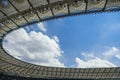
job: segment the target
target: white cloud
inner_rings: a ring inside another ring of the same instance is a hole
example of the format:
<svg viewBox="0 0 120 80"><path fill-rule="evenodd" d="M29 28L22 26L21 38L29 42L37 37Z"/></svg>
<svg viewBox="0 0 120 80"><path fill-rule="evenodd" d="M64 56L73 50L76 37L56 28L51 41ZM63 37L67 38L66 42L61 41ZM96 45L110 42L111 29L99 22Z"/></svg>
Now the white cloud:
<svg viewBox="0 0 120 80"><path fill-rule="evenodd" d="M5 39L9 42L5 43L4 41L4 47L7 51L8 52L15 57L22 60L36 64L44 65L47 66L64 67L65 67L64 63L61 63L59 59L62 55L63 51L61 49L59 45L59 38L56 36L54 36L51 38L48 36L42 33L47 31L44 24L43 23L39 23L37 24L38 28L43 32L38 32L32 31L28 34L23 28L15 31L8 35L7 36ZM75 58L76 66L74 67L85 68L102 67L116 67L116 65L109 61L109 59L114 57L118 59L120 59L120 49L119 49L115 47L112 47L107 50L101 53L103 56L103 58L100 58L94 55L94 53L87 53L85 52L80 54L86 59L84 60L78 57Z"/></svg>
<svg viewBox="0 0 120 80"><path fill-rule="evenodd" d="M59 40L57 36L54 36L53 38L55 41L59 43Z"/></svg>
<svg viewBox="0 0 120 80"><path fill-rule="evenodd" d="M31 31L29 34L22 28L22 29L17 30L6 36L8 37L4 38L9 42L5 43L4 41L4 47L7 51L8 52L12 55L17 58L31 63L43 65L47 66L64 67L65 67L64 63L61 63L59 59L59 57L63 57L62 56L63 51L60 48L59 44L59 40L57 36L54 36L51 38L44 34L40 32ZM87 53L85 52L80 54L86 59L84 60L82 59L77 57L75 58L76 66L73 67L83 68L87 68L100 67L115 67L117 66L108 60L108 59L112 57L116 57L116 58L120 59L120 50L118 48L114 47L111 48L107 50L102 53L104 57L102 58L97 57L93 54L95 53ZM105 56L105 60L104 58Z"/></svg>
<svg viewBox="0 0 120 80"><path fill-rule="evenodd" d="M44 34L40 32L31 31L29 34L22 28L22 29L17 30L11 33L5 38L8 42L6 43L4 42L3 44L5 45L3 45L5 49L8 52L15 57L22 60L33 63L47 66L64 67L64 63L61 63L59 59L61 56L62 58L62 52L63 52L60 48L59 44L57 43L59 40L57 36L54 36L54 38L51 38Z"/></svg>
<svg viewBox="0 0 120 80"><path fill-rule="evenodd" d="M85 61L77 57L76 57L75 61L77 65L78 68L89 68L102 67L115 67L117 66L112 63L106 60L101 60L103 59L97 58L91 59L87 61Z"/></svg>
<svg viewBox="0 0 120 80"><path fill-rule="evenodd" d="M109 59L115 57L118 59L120 59L120 49L119 49L115 47L110 47L112 48L108 48L110 49L102 53L105 57L107 59Z"/></svg>
<svg viewBox="0 0 120 80"><path fill-rule="evenodd" d="M80 54L83 56L84 56L85 60L88 60L92 58L95 58L94 53L88 53L84 52Z"/></svg>
<svg viewBox="0 0 120 80"><path fill-rule="evenodd" d="M40 22L41 23L37 23L37 26L41 31L46 32L47 31L45 27L45 24L44 24Z"/></svg>
<svg viewBox="0 0 120 80"><path fill-rule="evenodd" d="M116 54L115 57L119 59L120 59L120 54Z"/></svg>
<svg viewBox="0 0 120 80"><path fill-rule="evenodd" d="M8 52L12 55L17 58L31 63L43 65L47 66L64 67L65 67L64 63L61 63L59 59L62 55L63 51L61 49L59 45L59 40L57 36L54 36L51 38L44 34L40 32L31 31L29 34L22 28L22 29L17 30L6 36L8 37L4 38L9 42L5 43L4 41L4 47L7 51ZM102 58L100 58L94 55L94 53L88 53L84 52L80 54L86 59L84 60L78 57L75 58L76 66L73 67L83 68L87 68L100 67L116 67L116 65L109 61L109 58L116 57L118 59L120 59L120 49L119 49L115 47L112 47L102 53L104 57Z"/></svg>
<svg viewBox="0 0 120 80"><path fill-rule="evenodd" d="M119 49L115 47L111 47L111 48L101 53L102 57L101 58L94 55L96 53L85 53L87 52L81 53L81 56L85 59L83 59L76 57L75 60L77 67L82 68L86 68L101 67L117 67L115 64L108 60L111 59L109 58L116 57L118 59L120 59L120 52L119 54L120 50Z"/></svg>

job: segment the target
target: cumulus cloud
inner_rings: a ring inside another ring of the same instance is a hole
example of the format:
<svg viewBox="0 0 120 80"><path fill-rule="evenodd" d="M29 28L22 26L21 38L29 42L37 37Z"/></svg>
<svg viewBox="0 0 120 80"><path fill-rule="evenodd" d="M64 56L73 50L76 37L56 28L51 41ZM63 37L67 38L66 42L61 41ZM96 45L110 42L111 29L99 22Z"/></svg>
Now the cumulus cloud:
<svg viewBox="0 0 120 80"><path fill-rule="evenodd" d="M38 32L32 31L29 33L26 32L26 30L22 28L13 32L5 37L6 42L3 43L3 46L7 52L11 54L13 56L21 60L23 60L31 63L43 65L47 66L64 67L65 67L64 62L63 64L60 60L60 56L61 58L62 56L63 51L61 49L59 44L60 42L58 37L57 36L49 37L48 35L41 33L44 32L45 32L48 30L44 27L46 26L42 23L38 23L37 26L40 30L41 32ZM112 47L107 50L101 53L101 55L104 57L100 58L100 57L93 55L96 53L89 53L83 52L80 57L77 57L75 58L76 66L73 67L84 68L102 67L116 67L116 65L109 61L109 59L114 57L118 59L120 59L120 49L115 47ZM85 58L84 59L80 58L81 56ZM28 28L29 30L29 27Z"/></svg>
<svg viewBox="0 0 120 80"><path fill-rule="evenodd" d="M117 67L115 64L110 61L109 62L109 58L116 57L118 59L120 59L120 53L118 52L120 52L118 48L114 47L111 48L101 53L101 56L103 54L102 58L98 57L94 55L96 53L84 53L86 52L82 53L81 52L81 56L85 58L83 59L82 59L78 57L75 58L75 61L78 68L87 68L102 67Z"/></svg>
<svg viewBox="0 0 120 80"><path fill-rule="evenodd" d="M116 54L115 57L119 59L120 59L120 54Z"/></svg>
<svg viewBox="0 0 120 80"><path fill-rule="evenodd" d="M83 56L84 56L85 60L88 60L92 58L95 58L94 53L88 53L84 52L80 54Z"/></svg>
<svg viewBox="0 0 120 80"><path fill-rule="evenodd" d="M38 28L42 31L45 32L47 31L44 24L41 22L39 23L37 23Z"/></svg>
<svg viewBox="0 0 120 80"><path fill-rule="evenodd" d="M59 40L57 36L54 36L53 38L55 41L59 43Z"/></svg>
<svg viewBox="0 0 120 80"><path fill-rule="evenodd" d="M60 47L58 43L59 41L58 37L56 36L55 36L52 38L50 38L50 37L46 35L41 32L38 32L32 31L28 34L25 29L21 28L21 29L15 31L10 34L5 38L7 42L4 42L3 45L6 51L8 52L15 57L21 60L23 60L31 63L43 65L47 66L64 67L64 63L60 62L59 58L62 57L62 52L63 52ZM43 31L47 31L43 28L42 26L43 30ZM43 26L40 22L39 25L42 25Z"/></svg>
<svg viewBox="0 0 120 80"><path fill-rule="evenodd" d="M102 67L115 67L117 66L112 63L106 60L101 60L103 59L97 58L91 59L87 61L85 61L77 57L76 57L75 61L77 65L78 68L89 68Z"/></svg>
<svg viewBox="0 0 120 80"><path fill-rule="evenodd" d="M118 59L120 59L120 49L115 47L110 47L112 48L108 48L110 49L102 53L105 57L107 59L109 59L115 57Z"/></svg>
<svg viewBox="0 0 120 80"><path fill-rule="evenodd" d="M46 35L41 32L38 32L32 31L29 33L27 33L25 29L21 28L21 29L15 31L8 35L7 36L5 39L8 41L6 42L4 42L3 45L7 52L11 54L13 56L21 60L23 60L31 63L43 65L47 66L64 67L65 67L64 63L60 62L59 58L63 56L62 55L63 51L61 49L59 45L59 38L57 36L53 36L51 39L50 37ZM81 57L82 55L85 59L85 60L78 57L75 58L76 66L73 67L83 68L87 68L100 67L115 67L117 66L108 60L108 59L112 57L117 57L115 58L120 59L120 49L116 48L117 47L113 47L107 50L102 53L104 57L102 58L100 58L94 55L94 53L87 53L85 52L81 53Z"/></svg>

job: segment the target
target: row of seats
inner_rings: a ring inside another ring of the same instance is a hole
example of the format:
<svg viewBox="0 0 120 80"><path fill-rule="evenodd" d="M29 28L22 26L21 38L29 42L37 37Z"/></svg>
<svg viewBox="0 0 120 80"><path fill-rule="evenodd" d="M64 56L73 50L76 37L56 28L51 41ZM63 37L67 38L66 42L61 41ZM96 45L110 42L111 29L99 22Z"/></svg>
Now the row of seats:
<svg viewBox="0 0 120 80"><path fill-rule="evenodd" d="M120 75L119 71L120 69L118 69L118 72L116 68L109 69L99 69L99 70L97 73L95 68L94 71L91 72L91 69L76 69L76 71L78 70L79 72L73 72L75 71L72 69L62 68L60 70L60 68L56 68L49 70L49 67L47 70L47 67L44 67L41 69L40 68L41 67L43 66L36 66L39 67L39 69L38 68L34 69L35 68L30 68L30 66L26 67L23 67L19 65L15 65L11 63L6 62L8 61L2 61L1 59L0 63L1 61L1 66L0 64L2 71L3 69L6 73L10 73L11 75L11 73L15 75L16 74L20 76L30 77L28 76L35 77L45 77L45 76L49 77L53 76L51 77L62 77L66 78L70 76L72 77L70 78L81 78L79 77L86 78L103 78L108 76L108 78L110 77L115 78L119 76ZM114 71L112 71L112 69L116 70ZM71 72L72 70L74 71L72 72ZM57 70L59 69L59 71Z"/></svg>

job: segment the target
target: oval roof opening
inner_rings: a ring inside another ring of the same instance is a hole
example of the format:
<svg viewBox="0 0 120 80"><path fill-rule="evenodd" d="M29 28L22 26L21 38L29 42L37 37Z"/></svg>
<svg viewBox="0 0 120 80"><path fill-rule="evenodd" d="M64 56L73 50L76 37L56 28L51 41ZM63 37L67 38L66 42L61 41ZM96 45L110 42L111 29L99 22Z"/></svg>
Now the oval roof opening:
<svg viewBox="0 0 120 80"><path fill-rule="evenodd" d="M119 38L120 30L120 23L119 25L120 14L118 13L105 13L101 14L91 15L81 16L77 16L65 18L58 19L45 22L38 23L26 26L12 32L5 37L3 41L3 46L6 51L7 52L14 57L23 61L39 65L47 66L60 67L84 68L88 68L109 67L119 67L120 65L120 36Z"/></svg>

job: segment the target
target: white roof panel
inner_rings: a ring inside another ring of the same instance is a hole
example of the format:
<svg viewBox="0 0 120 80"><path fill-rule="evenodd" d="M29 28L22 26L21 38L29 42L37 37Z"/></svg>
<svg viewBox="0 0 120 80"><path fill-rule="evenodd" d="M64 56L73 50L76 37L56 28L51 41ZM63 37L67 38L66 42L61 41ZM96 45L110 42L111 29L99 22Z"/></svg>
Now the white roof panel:
<svg viewBox="0 0 120 80"><path fill-rule="evenodd" d="M17 13L17 11L13 8L11 4L9 4L5 6L0 6L0 10L1 10L6 14L9 16L10 15Z"/></svg>
<svg viewBox="0 0 120 80"><path fill-rule="evenodd" d="M0 33L0 37L4 35Z"/></svg>
<svg viewBox="0 0 120 80"><path fill-rule="evenodd" d="M114 7L112 8L119 7L120 7L120 1L118 0L108 0L106 7L108 9Z"/></svg>
<svg viewBox="0 0 120 80"><path fill-rule="evenodd" d="M6 25L10 28L13 29L17 27L11 20L6 20L6 21L2 23Z"/></svg>
<svg viewBox="0 0 120 80"><path fill-rule="evenodd" d="M15 7L20 11L22 11L30 8L30 6L28 2L26 1L28 0L10 0Z"/></svg>
<svg viewBox="0 0 120 80"><path fill-rule="evenodd" d="M3 30L8 31L10 30L8 27L1 23L0 26Z"/></svg>
<svg viewBox="0 0 120 80"><path fill-rule="evenodd" d="M1 29L0 28L0 33L6 34L5 33L7 32L5 31Z"/></svg>
<svg viewBox="0 0 120 80"><path fill-rule="evenodd" d="M101 0L97 1L98 0L94 1L96 0L88 0L88 5L87 10L92 10L96 9L94 10L99 9L103 9L105 4L105 0Z"/></svg>
<svg viewBox="0 0 120 80"><path fill-rule="evenodd" d="M71 14L72 13L78 12L85 11L86 3L85 4L84 0L82 0L80 1L74 2L69 4Z"/></svg>
<svg viewBox="0 0 120 80"><path fill-rule="evenodd" d="M51 12L50 8L45 9L47 8L43 9L45 10L38 11L38 13L41 19L43 19L48 18L53 16Z"/></svg>
<svg viewBox="0 0 120 80"><path fill-rule="evenodd" d="M4 18L5 17L0 11L0 19Z"/></svg>
<svg viewBox="0 0 120 80"><path fill-rule="evenodd" d="M35 13L31 12L29 13L27 13L24 15L26 19L30 22L34 21L38 21L39 19L37 15Z"/></svg>
<svg viewBox="0 0 120 80"><path fill-rule="evenodd" d="M47 3L47 1L45 0L30 0L30 1L33 6L33 7L37 7L42 5L46 5Z"/></svg>
<svg viewBox="0 0 120 80"><path fill-rule="evenodd" d="M26 24L26 23L25 19L21 16L17 17L11 19L15 21L13 22L16 22L16 24L21 25Z"/></svg>
<svg viewBox="0 0 120 80"><path fill-rule="evenodd" d="M63 4L61 5L56 6L53 8L53 12L56 16L57 15L67 14L68 12L67 4Z"/></svg>
<svg viewBox="0 0 120 80"><path fill-rule="evenodd" d="M58 2L59 1L64 1L62 0L49 0L50 3Z"/></svg>

